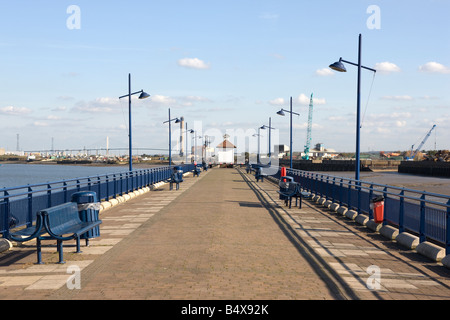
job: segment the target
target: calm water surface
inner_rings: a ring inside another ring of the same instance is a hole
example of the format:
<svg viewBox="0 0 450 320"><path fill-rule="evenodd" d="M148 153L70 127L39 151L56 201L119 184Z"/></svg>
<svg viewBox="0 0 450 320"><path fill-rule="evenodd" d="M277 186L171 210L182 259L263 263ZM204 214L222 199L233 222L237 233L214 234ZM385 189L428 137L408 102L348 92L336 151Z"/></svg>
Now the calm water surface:
<svg viewBox="0 0 450 320"><path fill-rule="evenodd" d="M59 165L20 164L0 164L0 188L23 186L29 184L36 184L59 181L74 178L79 178L104 174L126 172L129 167L119 166L93 166Z"/></svg>

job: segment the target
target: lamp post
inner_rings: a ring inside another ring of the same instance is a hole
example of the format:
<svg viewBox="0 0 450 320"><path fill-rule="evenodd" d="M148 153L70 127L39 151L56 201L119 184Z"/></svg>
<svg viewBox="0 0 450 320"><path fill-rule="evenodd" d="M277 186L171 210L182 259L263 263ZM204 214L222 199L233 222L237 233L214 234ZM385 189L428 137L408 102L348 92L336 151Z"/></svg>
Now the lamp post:
<svg viewBox="0 0 450 320"><path fill-rule="evenodd" d="M263 129L263 126L259 127L258 128L258 132L257 134L253 134L254 137L258 136L258 141L257 158L257 164L260 164L260 139L261 133L260 135L260 130Z"/></svg>
<svg viewBox="0 0 450 320"><path fill-rule="evenodd" d="M132 93L131 90L131 75L130 73L128 78L129 86L129 93L118 98L121 99L127 97L129 98L129 170L131 173L132 169L132 128L131 107L131 96L133 95L140 94L139 99L145 99L151 96L142 90L137 92Z"/></svg>
<svg viewBox="0 0 450 320"><path fill-rule="evenodd" d="M292 97L290 97L290 111L289 111L282 109L276 113L281 116L285 116L285 112L291 113L290 114L290 169L294 168L293 167L292 162L292 115L294 114L298 116L301 115L292 111Z"/></svg>
<svg viewBox="0 0 450 320"><path fill-rule="evenodd" d="M194 142L194 164L196 164L196 159L197 161L196 157L197 141L197 136L198 138L196 130L191 129L190 128L189 133L194 133L194 138L193 136Z"/></svg>
<svg viewBox="0 0 450 320"><path fill-rule="evenodd" d="M168 123L169 123L169 166L170 168L172 163L171 150L171 122L174 121L176 122L174 123L180 123L180 120L177 118L171 119L170 108L168 109L169 119L170 120L163 122L163 124Z"/></svg>
<svg viewBox="0 0 450 320"><path fill-rule="evenodd" d="M371 68L367 67L361 65L361 49L362 37L359 33L358 58L358 63L354 63L349 61L347 61L341 58L339 61L334 63L329 66L332 69L339 72L347 72L343 62L349 64L353 65L358 67L357 84L357 108L356 131L356 139L355 170L355 180L358 181L360 180L360 126L361 128L360 121L360 107L361 75L361 69L363 68L372 71L376 73L376 70Z"/></svg>
<svg viewBox="0 0 450 320"><path fill-rule="evenodd" d="M185 129L185 138L186 140L185 145L186 143L185 150L186 148L185 154L186 152L185 156L186 158L185 162L187 166L188 160L188 140L187 136L188 130L188 125L186 121L185 127L186 131Z"/></svg>
<svg viewBox="0 0 450 320"><path fill-rule="evenodd" d="M271 127L271 117L269 117L269 126L264 125L260 128L264 130L267 129L269 129L269 146L268 148L269 150L268 155L270 160L271 158L271 130L276 129Z"/></svg>

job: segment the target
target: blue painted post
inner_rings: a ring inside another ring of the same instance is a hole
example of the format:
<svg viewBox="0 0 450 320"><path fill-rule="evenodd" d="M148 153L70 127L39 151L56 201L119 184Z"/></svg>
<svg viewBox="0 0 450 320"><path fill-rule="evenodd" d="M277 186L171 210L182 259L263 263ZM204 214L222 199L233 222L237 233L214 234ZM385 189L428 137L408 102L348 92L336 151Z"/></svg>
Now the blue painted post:
<svg viewBox="0 0 450 320"><path fill-rule="evenodd" d="M348 210L351 210L352 209L351 202L351 180L349 180L348 187L348 200L347 207L348 205Z"/></svg>
<svg viewBox="0 0 450 320"><path fill-rule="evenodd" d="M5 200L3 201L5 202L3 215L4 221L4 227L5 231L3 235L4 238L9 238L10 230L10 222L9 224L10 216L10 206L9 193L6 191L4 191Z"/></svg>
<svg viewBox="0 0 450 320"><path fill-rule="evenodd" d="M292 152L293 154L292 145L293 141L292 134L292 118L293 114L292 109L292 97L290 97L290 168L293 169Z"/></svg>
<svg viewBox="0 0 450 320"><path fill-rule="evenodd" d="M64 202L68 202L68 193L67 186L67 182L64 182L63 184L64 188L63 186L64 198Z"/></svg>
<svg viewBox="0 0 450 320"><path fill-rule="evenodd" d="M358 54L358 63L357 96L357 112L356 135L356 153L355 157L356 162L355 167L355 180L357 180L359 185L360 175L360 126L361 128L360 121L360 105L361 97L360 99L361 83L361 47L362 37L360 33L359 37ZM359 213L359 209L358 207L358 211Z"/></svg>
<svg viewBox="0 0 450 320"><path fill-rule="evenodd" d="M360 181L358 181L356 182L357 186L357 211L359 215L361 212L361 186Z"/></svg>
<svg viewBox="0 0 450 320"><path fill-rule="evenodd" d="M28 196L27 194L28 202L28 214L27 223L27 227L31 227L32 225L33 218L32 201L32 188L30 187L28 187Z"/></svg>
<svg viewBox="0 0 450 320"><path fill-rule="evenodd" d="M386 186L383 190L384 204L384 208L383 223L384 225L384 221L385 222L388 211L388 209L389 209L387 205L388 201L387 187Z"/></svg>
<svg viewBox="0 0 450 320"><path fill-rule="evenodd" d="M446 223L446 255L450 254L450 200L448 200L447 205Z"/></svg>
<svg viewBox="0 0 450 320"><path fill-rule="evenodd" d="M52 207L51 191L51 185L49 184L47 184L47 202L48 208Z"/></svg>
<svg viewBox="0 0 450 320"><path fill-rule="evenodd" d="M335 202L336 194L336 179L337 178L333 177L332 193L332 201Z"/></svg>
<svg viewBox="0 0 450 320"><path fill-rule="evenodd" d="M117 198L118 193L117 182L116 174L114 174L113 177L114 194L114 198Z"/></svg>
<svg viewBox="0 0 450 320"><path fill-rule="evenodd" d="M106 184L106 200L110 199L110 190L109 181L109 177L107 174L105 178Z"/></svg>
<svg viewBox="0 0 450 320"><path fill-rule="evenodd" d="M370 185L369 196L369 220L375 219L374 218L373 213L373 209L371 203L371 201L373 197L373 184Z"/></svg>
<svg viewBox="0 0 450 320"><path fill-rule="evenodd" d="M420 243L426 241L425 227L425 201L424 203L425 198L425 194L422 194L420 203L420 218L419 235L419 239Z"/></svg>
<svg viewBox="0 0 450 320"><path fill-rule="evenodd" d="M400 198L399 215L399 233L403 233L404 231L404 194L404 190L402 190L400 194Z"/></svg>

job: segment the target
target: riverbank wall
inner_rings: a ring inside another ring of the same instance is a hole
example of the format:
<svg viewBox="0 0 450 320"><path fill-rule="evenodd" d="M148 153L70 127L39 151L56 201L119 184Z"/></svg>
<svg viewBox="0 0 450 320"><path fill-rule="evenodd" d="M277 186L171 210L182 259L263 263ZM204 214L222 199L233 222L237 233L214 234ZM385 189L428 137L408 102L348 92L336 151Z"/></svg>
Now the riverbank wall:
<svg viewBox="0 0 450 320"><path fill-rule="evenodd" d="M450 162L421 161L402 161L398 167L398 173L404 173L422 175L437 177L450 177Z"/></svg>
<svg viewBox="0 0 450 320"><path fill-rule="evenodd" d="M293 160L293 169L308 171L355 171L356 160ZM361 171L371 171L384 170L397 171L398 166L400 163L400 161L390 160L361 160L360 163L361 167L360 168ZM280 160L280 166L284 166L289 167L289 160Z"/></svg>

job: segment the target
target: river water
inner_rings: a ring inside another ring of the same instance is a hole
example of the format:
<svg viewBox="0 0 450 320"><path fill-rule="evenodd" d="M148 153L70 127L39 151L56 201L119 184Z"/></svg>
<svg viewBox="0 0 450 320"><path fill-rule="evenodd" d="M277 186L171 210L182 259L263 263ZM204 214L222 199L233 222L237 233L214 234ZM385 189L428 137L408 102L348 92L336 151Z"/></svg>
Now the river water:
<svg viewBox="0 0 450 320"><path fill-rule="evenodd" d="M125 172L129 169L125 166L97 166L57 165L23 164L0 164L0 188L5 188L21 186L32 184L36 184L59 181L74 178L80 178L105 174Z"/></svg>

